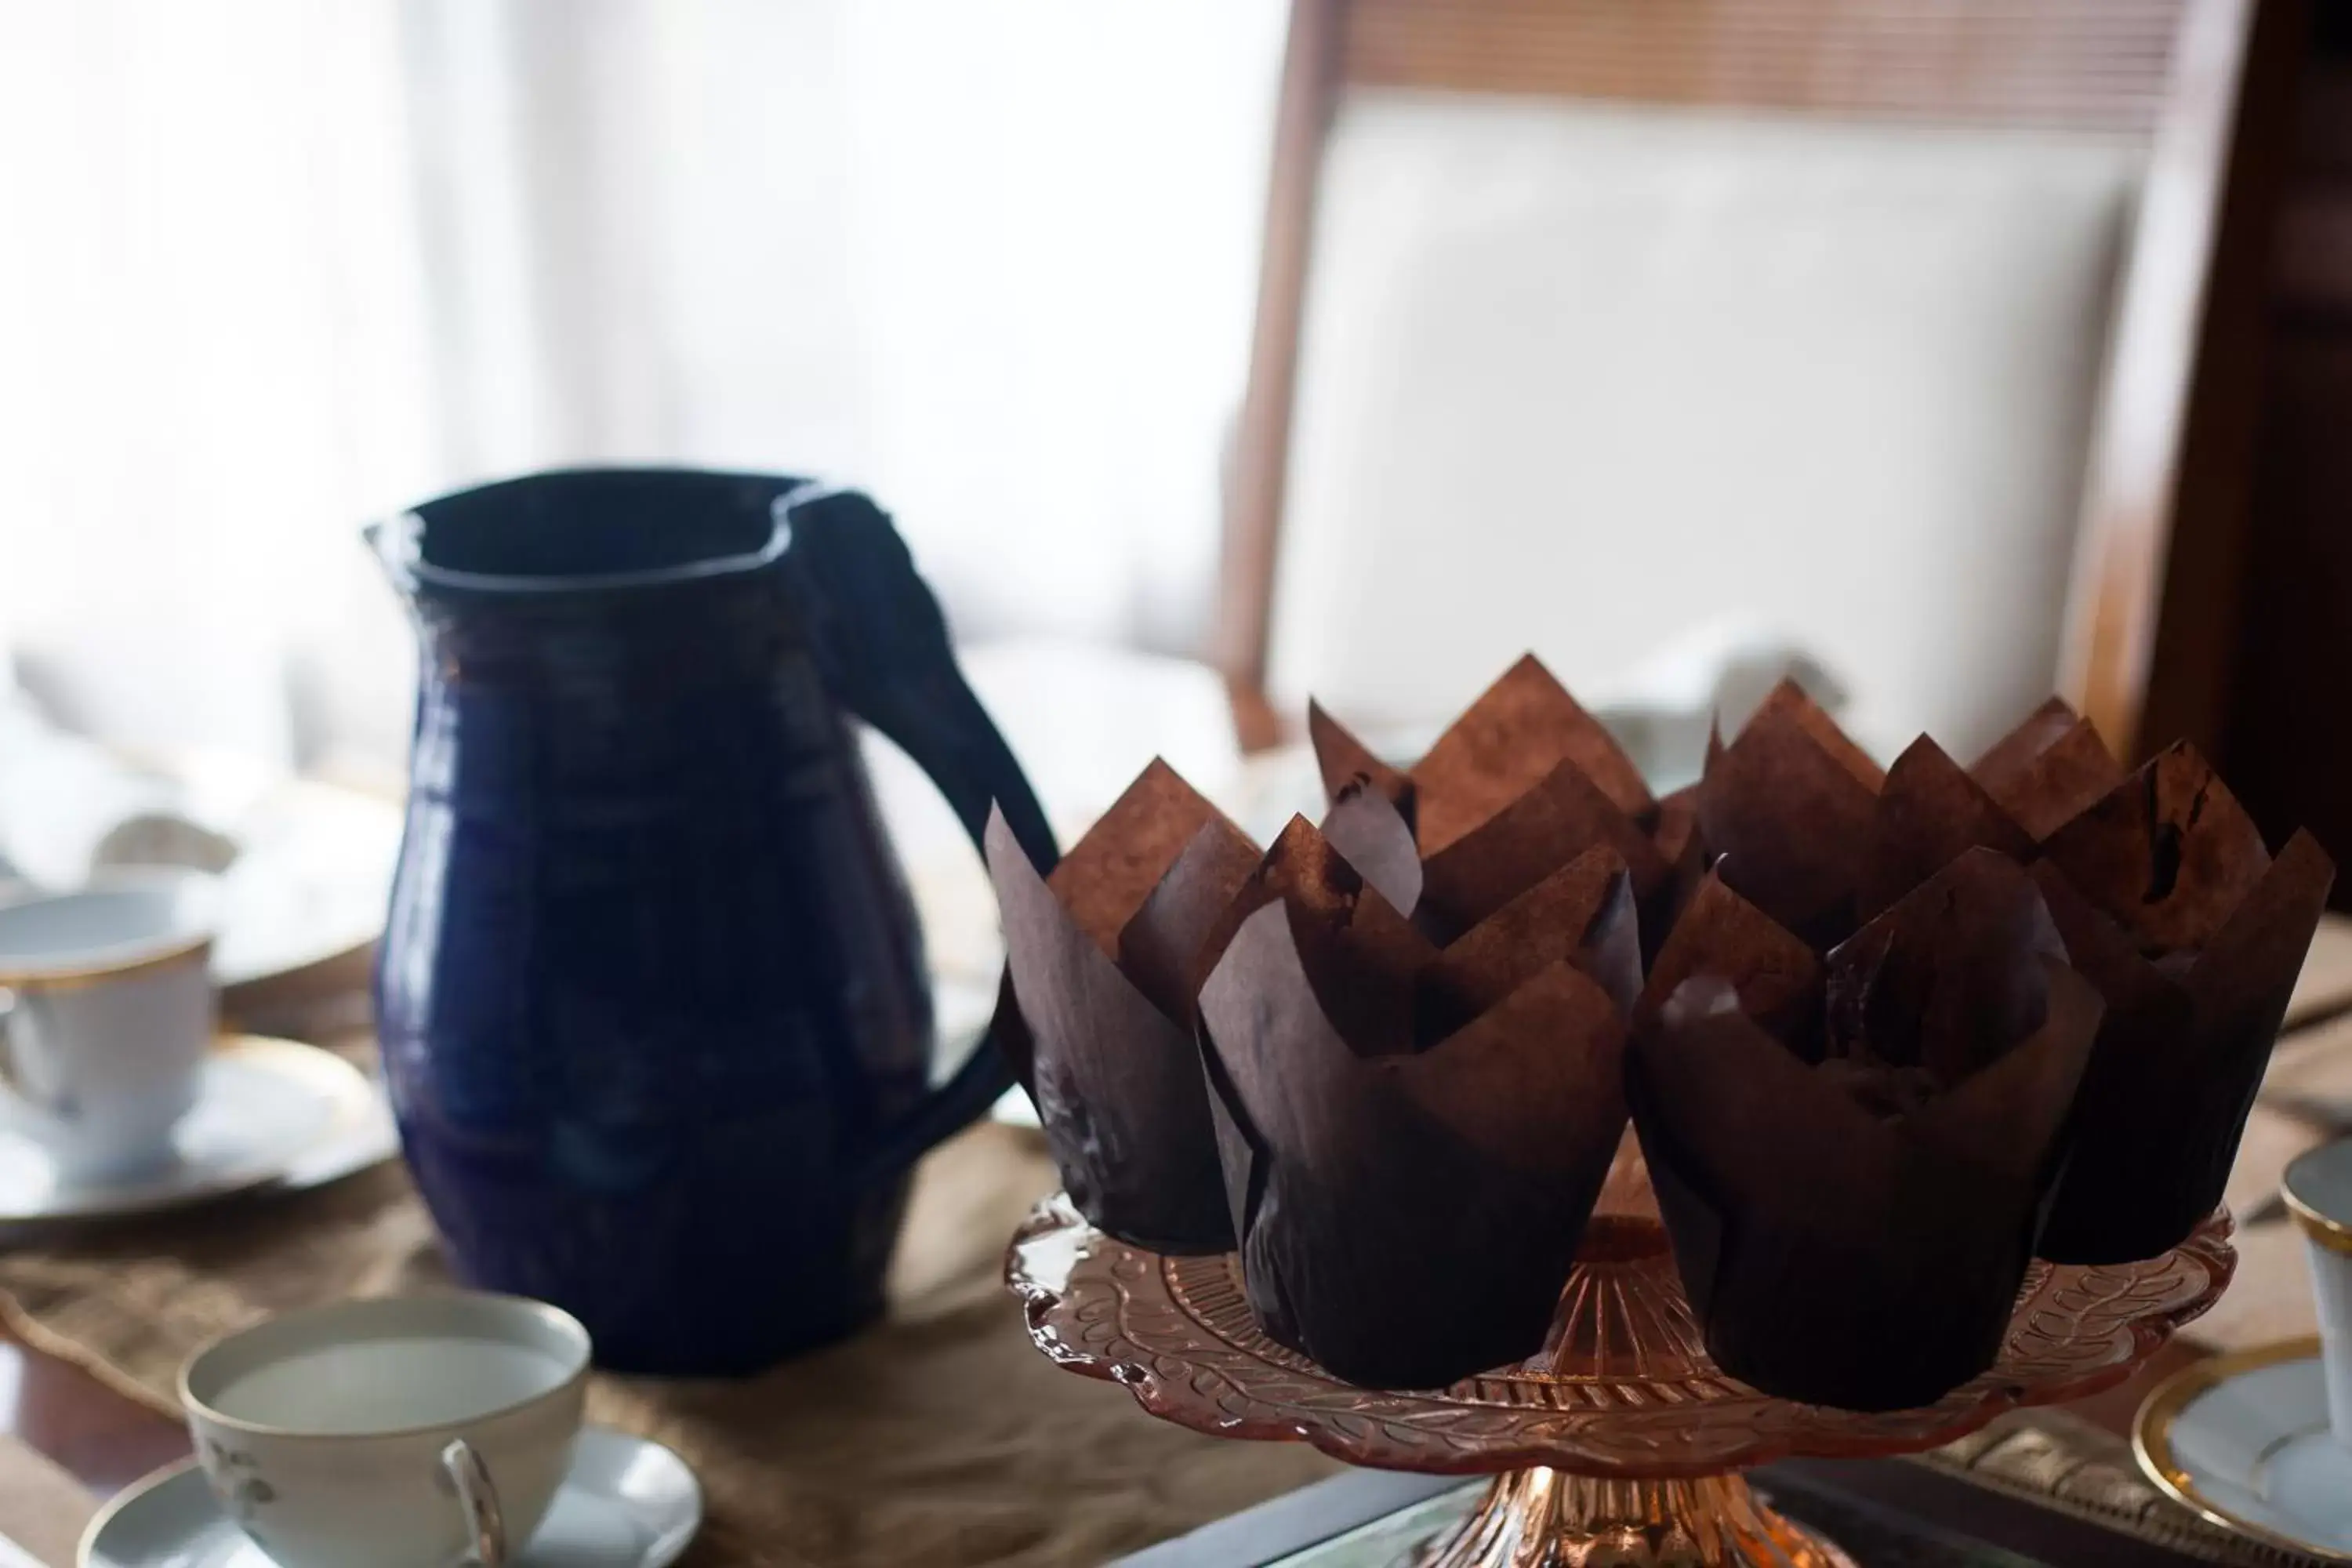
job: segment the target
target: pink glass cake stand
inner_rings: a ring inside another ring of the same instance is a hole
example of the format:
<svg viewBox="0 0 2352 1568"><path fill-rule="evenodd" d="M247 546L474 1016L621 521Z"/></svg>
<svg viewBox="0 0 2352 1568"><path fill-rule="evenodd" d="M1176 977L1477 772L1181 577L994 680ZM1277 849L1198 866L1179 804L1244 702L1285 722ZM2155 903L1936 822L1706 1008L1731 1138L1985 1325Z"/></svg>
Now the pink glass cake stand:
<svg viewBox="0 0 2352 1568"><path fill-rule="evenodd" d="M1924 1450L1958 1438L2011 1407L2076 1400L2116 1384L2220 1296L2235 1268L2228 1215L2219 1212L2177 1249L2147 1261L2104 1268L2032 1265L1994 1367L1928 1407L1867 1415L1775 1400L1722 1374L1709 1361L1656 1222L1633 1216L1595 1218L1543 1352L1527 1362L1433 1391L1391 1391L1355 1387L1265 1337L1247 1309L1234 1256L1165 1257L1101 1235L1059 1196L1041 1204L1014 1237L1007 1258L1007 1284L1023 1299L1036 1347L1070 1371L1122 1384L1153 1415L1218 1437L1306 1441L1345 1462L1374 1468L1496 1477L1472 1516L1414 1559L1417 1568L1708 1568L1722 1564L1856 1568L1837 1546L1773 1513L1752 1494L1739 1472L1789 1456L1866 1457Z"/></svg>

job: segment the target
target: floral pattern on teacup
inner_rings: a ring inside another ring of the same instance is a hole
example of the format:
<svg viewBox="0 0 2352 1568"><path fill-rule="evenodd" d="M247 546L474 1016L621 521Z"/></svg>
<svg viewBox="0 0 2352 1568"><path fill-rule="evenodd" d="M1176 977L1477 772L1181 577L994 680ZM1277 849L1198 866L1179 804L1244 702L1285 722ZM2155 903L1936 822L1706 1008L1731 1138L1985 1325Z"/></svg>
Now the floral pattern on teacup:
<svg viewBox="0 0 2352 1568"><path fill-rule="evenodd" d="M250 1521L261 1507L274 1501L277 1495L270 1484L258 1473L259 1462L247 1453L230 1449L215 1438L205 1442L199 1455L201 1466L224 1509L241 1525Z"/></svg>

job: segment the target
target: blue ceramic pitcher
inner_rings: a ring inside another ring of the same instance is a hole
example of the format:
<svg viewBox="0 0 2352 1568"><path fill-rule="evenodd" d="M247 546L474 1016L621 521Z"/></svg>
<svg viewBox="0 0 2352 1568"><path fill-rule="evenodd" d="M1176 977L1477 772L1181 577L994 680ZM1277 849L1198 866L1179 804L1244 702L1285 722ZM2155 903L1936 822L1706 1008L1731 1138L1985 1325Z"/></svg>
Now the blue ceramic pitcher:
<svg viewBox="0 0 2352 1568"><path fill-rule="evenodd" d="M1055 858L1048 828L1013 759L953 664L941 616L887 518L862 495L776 476L615 469L546 473L452 494L370 531L424 643L406 829L375 990L384 1062L408 1163L466 1282L557 1302L585 1322L605 1365L661 1373L740 1373L853 1330L875 1316L914 1160L989 1107L1011 1077L987 1044L941 1088L927 1087L933 1025L919 929L860 761L851 717L871 723L927 770L977 840L994 800L1042 866Z"/></svg>

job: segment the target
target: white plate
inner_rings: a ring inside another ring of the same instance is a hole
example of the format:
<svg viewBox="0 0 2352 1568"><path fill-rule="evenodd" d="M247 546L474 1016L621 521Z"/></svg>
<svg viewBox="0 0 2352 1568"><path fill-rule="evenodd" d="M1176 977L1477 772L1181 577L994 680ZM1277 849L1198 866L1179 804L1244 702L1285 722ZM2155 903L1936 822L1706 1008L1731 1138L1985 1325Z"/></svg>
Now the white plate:
<svg viewBox="0 0 2352 1568"><path fill-rule="evenodd" d="M381 1093L357 1068L324 1050L257 1036L222 1039L204 1064L197 1104L175 1130L173 1157L163 1169L134 1180L100 1184L65 1181L44 1147L18 1130L0 1124L0 1226L113 1217L175 1207L273 1183L313 1186L385 1158L397 1148Z"/></svg>
<svg viewBox="0 0 2352 1568"><path fill-rule="evenodd" d="M664 1568L685 1552L703 1517L700 1488L688 1466L659 1443L592 1426L581 1431L572 1466L547 1517L516 1562L517 1568ZM224 1516L193 1461L170 1468L139 1483L94 1519L83 1537L76 1558L79 1568L273 1568L273 1563Z"/></svg>
<svg viewBox="0 0 2352 1568"><path fill-rule="evenodd" d="M2276 1546L2339 1563L2352 1563L2352 1454L2336 1443L2330 1430L2317 1339L2304 1338L2212 1359L2173 1376L2149 1395L2135 1423L2135 1450L2143 1469L2159 1488L2216 1524Z"/></svg>
<svg viewBox="0 0 2352 1568"><path fill-rule="evenodd" d="M235 824L236 858L223 872L223 923L212 961L215 980L225 988L257 984L333 960L364 947L382 935L404 817L399 805L361 793L299 780L272 790Z"/></svg>

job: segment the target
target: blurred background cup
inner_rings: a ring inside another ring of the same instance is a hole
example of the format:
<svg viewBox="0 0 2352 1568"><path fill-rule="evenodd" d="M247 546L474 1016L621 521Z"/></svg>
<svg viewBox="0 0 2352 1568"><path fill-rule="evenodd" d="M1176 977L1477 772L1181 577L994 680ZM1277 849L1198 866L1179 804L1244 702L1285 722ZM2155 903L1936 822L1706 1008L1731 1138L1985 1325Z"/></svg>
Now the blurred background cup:
<svg viewBox="0 0 2352 1568"><path fill-rule="evenodd" d="M79 891L28 899L0 909L0 1120L46 1149L65 1181L102 1181L139 1174L170 1161L173 1129L196 1100L200 1068L215 1030L215 999L208 966L217 921L218 890L212 878L184 870L129 869L108 872Z"/></svg>
<svg viewBox="0 0 2352 1568"><path fill-rule="evenodd" d="M2305 1237L2320 1329L2330 1426L2337 1444L2352 1449L2352 1140L2345 1138L2304 1153L2287 1166L2283 1182L2283 1198Z"/></svg>

